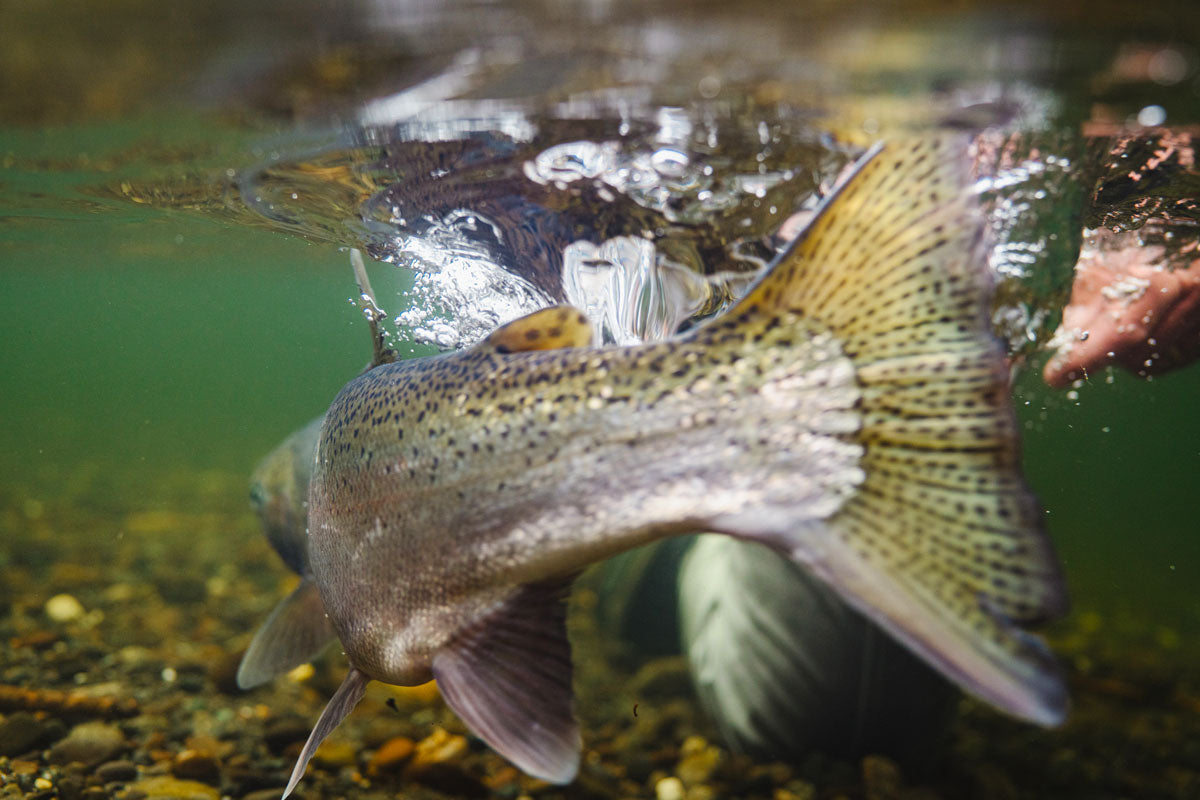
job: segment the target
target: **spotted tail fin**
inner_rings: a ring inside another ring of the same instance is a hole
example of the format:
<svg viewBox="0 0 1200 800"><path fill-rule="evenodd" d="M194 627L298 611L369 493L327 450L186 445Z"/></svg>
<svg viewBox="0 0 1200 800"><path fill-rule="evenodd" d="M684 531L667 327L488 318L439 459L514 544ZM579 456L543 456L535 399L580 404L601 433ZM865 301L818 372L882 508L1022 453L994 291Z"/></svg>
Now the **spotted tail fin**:
<svg viewBox="0 0 1200 800"><path fill-rule="evenodd" d="M1041 724L1057 724L1066 715L1066 692L1056 665L1042 643L1020 627L1062 615L1066 604L1061 572L1041 525L1041 514L1020 473L1018 439L1003 356L987 330L988 279L982 260L981 225L968 197L965 148L953 139L892 142L869 154L759 284L741 302L733 314L796 314L833 334L856 369L861 426L850 438L862 448L863 483L832 517L800 531L759 532L831 583L848 601L966 689L1014 715Z"/></svg>

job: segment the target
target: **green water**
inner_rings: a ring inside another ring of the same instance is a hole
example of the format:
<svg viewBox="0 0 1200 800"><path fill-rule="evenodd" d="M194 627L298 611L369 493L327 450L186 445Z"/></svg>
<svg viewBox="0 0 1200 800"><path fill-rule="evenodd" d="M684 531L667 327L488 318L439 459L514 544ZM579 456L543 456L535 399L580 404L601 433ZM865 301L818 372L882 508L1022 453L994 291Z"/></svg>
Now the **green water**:
<svg viewBox="0 0 1200 800"><path fill-rule="evenodd" d="M333 236L326 224L300 230L258 216L237 197L230 177L271 161L303 163L312 141L334 150L356 103L389 85L405 87L438 72L471 26L457 21L445 42L395 45L381 35L318 36L324 16L310 8L290 26L274 26L272 15L255 9L252 27L239 33L193 7L184 21L207 21L173 59L150 44L171 23L155 17L119 51L92 45L79 63L57 64L60 98L0 105L0 571L0 612L11 608L13 630L44 623L39 610L52 593L70 588L62 564L101 568L87 583L98 597L109 581L102 568L111 559L123 581L152 581L165 597L180 561L194 557L199 569L263 590L250 611L223 612L221 633L243 637L270 606L284 571L267 550L245 497L249 472L282 438L317 415L369 358L368 327L354 304L346 246L360 245L358 221ZM1194 365L1147 381L1114 369L1092 376L1070 395L1041 384L1042 352L1018 376L1013 399L1023 427L1026 473L1046 512L1046 525L1064 563L1075 612L1054 634L1069 640L1081 625L1118 649L1193 687L1200 679L1200 546L1197 505L1200 471L1200 367ZM1187 79L1166 98L1129 89L1095 90L1123 116L1153 102L1165 102L1183 125L1200 122L1200 74L1194 41L1181 43L1157 5L1128 40L1108 22L1058 42L1049 33L1048 57L1029 80L1061 101L1050 121L1066 131L1091 110L1091 100L1074 94L1095 81L1121 43L1177 44L1186 58ZM821 90L846 91L853 109L938 91L950 60L966 58L960 46L938 56L925 47L957 27L938 12L875 54L879 64L857 51L847 77L834 73ZM270 40L259 55L273 64L243 81L212 78L204 93L175 93L183 78L228 62L259 63L245 53ZM390 265L371 272L385 309L396 313L413 279ZM55 40L35 24L53 12L39 6L8 37L44 48ZM470 95L504 97L517 91L498 67ZM564 70L546 85L603 84L607 72L582 58L589 80ZM813 69L831 69L827 54L790 74L809 92ZM813 14L841 32L859 24L825 8ZM35 74L36 57L9 49L8 62ZM964 30L986 31L994 15L967 15ZM80 77L90 70L109 79L107 95ZM719 13L697 12L692 35ZM74 40L83 21L68 21L63 37ZM395 342L406 353L431 351L425 346ZM148 511L176 516L159 525ZM1047 30L1070 28L1060 17Z"/></svg>
<svg viewBox="0 0 1200 800"><path fill-rule="evenodd" d="M1147 382L1116 373L1111 384L1098 375L1080 389L1077 402L1048 392L1034 375L1026 375L1017 390L1018 410L1026 425L1024 443L1027 474L1046 509L1049 529L1065 563L1076 608L1119 612L1152 632L1179 626L1189 647L1200 630L1200 596L1194 588L1200 575L1200 544L1196 532L1194 477L1200 469L1200 419L1192 412L1200 387L1200 373L1194 368ZM1180 664L1194 665L1194 651L1181 658Z"/></svg>

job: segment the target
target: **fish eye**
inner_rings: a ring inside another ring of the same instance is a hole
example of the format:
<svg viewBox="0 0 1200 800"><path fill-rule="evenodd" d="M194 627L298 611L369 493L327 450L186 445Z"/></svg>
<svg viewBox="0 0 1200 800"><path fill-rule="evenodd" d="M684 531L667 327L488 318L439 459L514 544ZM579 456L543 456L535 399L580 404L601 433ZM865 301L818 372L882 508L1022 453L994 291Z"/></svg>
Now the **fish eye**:
<svg viewBox="0 0 1200 800"><path fill-rule="evenodd" d="M257 510L261 510L266 504L268 499L267 492L261 484L256 483L251 485L249 496L251 505Z"/></svg>

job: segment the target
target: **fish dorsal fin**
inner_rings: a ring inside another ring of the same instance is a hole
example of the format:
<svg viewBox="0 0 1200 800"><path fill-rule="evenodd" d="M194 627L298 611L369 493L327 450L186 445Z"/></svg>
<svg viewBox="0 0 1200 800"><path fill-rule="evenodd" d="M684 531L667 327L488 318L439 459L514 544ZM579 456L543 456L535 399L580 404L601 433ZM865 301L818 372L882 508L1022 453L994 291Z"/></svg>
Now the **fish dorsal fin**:
<svg viewBox="0 0 1200 800"><path fill-rule="evenodd" d="M590 346L593 341L593 329L584 312L570 305L559 305L534 312L504 325L487 337L484 344L502 353Z"/></svg>
<svg viewBox="0 0 1200 800"><path fill-rule="evenodd" d="M256 633L239 666L236 679L240 689L250 689L317 657L336 636L327 615L315 583L309 578L305 578L290 595L281 601Z"/></svg>
<svg viewBox="0 0 1200 800"><path fill-rule="evenodd" d="M448 705L480 738L524 772L552 783L563 784L573 781L579 766L581 738L573 713L572 665L565 625L565 600L569 579L520 587L501 607L460 634L433 658L433 674Z"/></svg>
<svg viewBox="0 0 1200 800"><path fill-rule="evenodd" d="M281 800L286 800L304 774L307 764L323 741L353 709L364 695L366 686L370 679L363 673L352 666L346 677L326 706L301 751Z"/></svg>

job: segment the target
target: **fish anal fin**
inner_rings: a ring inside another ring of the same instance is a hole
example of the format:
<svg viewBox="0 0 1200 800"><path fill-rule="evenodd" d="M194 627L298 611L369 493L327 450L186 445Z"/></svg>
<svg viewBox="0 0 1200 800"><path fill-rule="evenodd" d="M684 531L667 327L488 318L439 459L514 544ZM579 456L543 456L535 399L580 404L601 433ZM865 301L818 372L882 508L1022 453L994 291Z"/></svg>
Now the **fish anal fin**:
<svg viewBox="0 0 1200 800"><path fill-rule="evenodd" d="M366 686L370 679L363 673L352 666L346 677L326 706L301 751L281 800L286 800L304 774L307 765L319 746L324 740L354 708L364 695Z"/></svg>
<svg viewBox="0 0 1200 800"><path fill-rule="evenodd" d="M565 596L570 580L558 580L520 587L501 607L459 634L433 658L433 673L447 705L486 743L526 773L555 784L570 783L577 773L582 739L573 714L572 665L565 624Z"/></svg>
<svg viewBox="0 0 1200 800"><path fill-rule="evenodd" d="M573 306L559 305L534 312L511 322L497 329L485 340L485 344L501 352L531 351L590 346L593 341L593 328L585 314Z"/></svg>
<svg viewBox="0 0 1200 800"><path fill-rule="evenodd" d="M279 603L256 633L241 661L237 674L237 682L240 689L249 689L266 682L278 675L316 658L336 636L327 615L315 583L309 578L304 578L296 589Z"/></svg>

